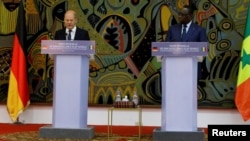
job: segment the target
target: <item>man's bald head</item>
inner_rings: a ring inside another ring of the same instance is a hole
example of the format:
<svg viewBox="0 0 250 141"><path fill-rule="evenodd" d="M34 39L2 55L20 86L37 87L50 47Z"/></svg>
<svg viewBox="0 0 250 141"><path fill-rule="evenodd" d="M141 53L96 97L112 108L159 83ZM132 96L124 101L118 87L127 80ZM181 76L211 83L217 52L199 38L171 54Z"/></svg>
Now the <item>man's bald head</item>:
<svg viewBox="0 0 250 141"><path fill-rule="evenodd" d="M64 24L67 29L73 29L76 25L77 21L76 12L73 10L70 10L66 11L66 12L64 16Z"/></svg>

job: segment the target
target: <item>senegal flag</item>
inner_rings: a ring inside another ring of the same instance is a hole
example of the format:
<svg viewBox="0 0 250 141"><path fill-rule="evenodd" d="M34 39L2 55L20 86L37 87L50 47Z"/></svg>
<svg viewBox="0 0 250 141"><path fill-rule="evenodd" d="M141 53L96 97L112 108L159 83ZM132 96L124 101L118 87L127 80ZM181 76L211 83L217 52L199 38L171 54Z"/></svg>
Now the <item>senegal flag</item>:
<svg viewBox="0 0 250 141"><path fill-rule="evenodd" d="M236 95L235 100L236 106L238 110L242 116L243 120L246 121L249 119L250 119L250 14L250 8L248 8L248 13L245 30L245 37L242 44L241 59L239 66L238 80L237 83Z"/></svg>
<svg viewBox="0 0 250 141"><path fill-rule="evenodd" d="M25 109L29 104L30 103L30 99L28 82L26 54L26 45L25 47L26 39L26 32L25 17L25 13L22 0L20 3L18 10L19 10L18 13L16 29L14 36L13 45L12 55L12 59L10 71L9 85L8 90L7 105L7 109L10 116L13 121L16 122L19 116Z"/></svg>

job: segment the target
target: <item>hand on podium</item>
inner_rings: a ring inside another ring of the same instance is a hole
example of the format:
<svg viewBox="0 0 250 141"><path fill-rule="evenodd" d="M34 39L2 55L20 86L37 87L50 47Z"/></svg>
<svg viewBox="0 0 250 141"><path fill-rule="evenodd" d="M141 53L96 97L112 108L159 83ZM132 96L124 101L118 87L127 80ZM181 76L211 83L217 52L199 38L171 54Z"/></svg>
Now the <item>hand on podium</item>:
<svg viewBox="0 0 250 141"><path fill-rule="evenodd" d="M94 54L90 54L89 56L88 54L89 60L94 61L95 59Z"/></svg>
<svg viewBox="0 0 250 141"><path fill-rule="evenodd" d="M203 62L204 58L203 56L197 56L198 63L199 62Z"/></svg>
<svg viewBox="0 0 250 141"><path fill-rule="evenodd" d="M49 54L49 58L52 60L54 60L54 54Z"/></svg>
<svg viewBox="0 0 250 141"><path fill-rule="evenodd" d="M157 62L162 62L162 57L164 56L156 56Z"/></svg>

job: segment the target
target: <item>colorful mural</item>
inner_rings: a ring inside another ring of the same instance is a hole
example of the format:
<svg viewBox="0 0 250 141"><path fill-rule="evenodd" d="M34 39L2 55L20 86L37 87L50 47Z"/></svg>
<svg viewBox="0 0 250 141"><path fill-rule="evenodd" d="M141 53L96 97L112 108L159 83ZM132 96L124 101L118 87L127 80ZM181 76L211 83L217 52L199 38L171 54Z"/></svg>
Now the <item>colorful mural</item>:
<svg viewBox="0 0 250 141"><path fill-rule="evenodd" d="M244 32L248 4L249 0L228 0L228 1L216 0L108 0L26 0L26 18L29 47L28 49L29 78L31 97L31 103L51 103L53 100L53 61L46 55L40 53L41 40L48 40L53 39L54 32L63 27L63 20L64 12L68 9L74 9L78 15L78 26L89 31L91 40L96 40L96 48L95 61L90 61L89 72L89 104L112 104L115 98L116 91L120 90L123 97L126 95L131 98L135 89L137 91L141 105L161 105L161 62L158 62L156 58L151 56L151 43L156 41L161 42L166 37L169 26L177 23L178 10L185 4L192 3L197 7L194 19L196 23L206 28L209 42L209 53L203 62L203 77L198 82L197 90L199 107L214 107L231 108L235 107L234 100L241 46ZM15 30L18 4L6 2L2 0L0 4L0 101L5 103L7 96L8 89L9 69L11 60L12 36ZM11 4L17 7L9 6ZM73 67L71 72L74 73Z"/></svg>

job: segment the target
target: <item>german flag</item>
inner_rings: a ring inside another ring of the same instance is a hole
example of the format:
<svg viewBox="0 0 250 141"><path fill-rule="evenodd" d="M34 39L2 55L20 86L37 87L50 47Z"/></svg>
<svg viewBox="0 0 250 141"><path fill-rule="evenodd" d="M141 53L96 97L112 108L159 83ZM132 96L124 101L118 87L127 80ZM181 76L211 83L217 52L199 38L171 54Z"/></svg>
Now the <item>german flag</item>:
<svg viewBox="0 0 250 141"><path fill-rule="evenodd" d="M241 55L241 60L239 65L239 69L238 76L236 93L235 100L236 106L242 117L244 121L248 121L246 120L250 119L250 14L250 8L248 8L248 13L245 30L245 38L243 39Z"/></svg>
<svg viewBox="0 0 250 141"><path fill-rule="evenodd" d="M19 10L18 13L16 29L14 36L13 45L12 55L12 59L10 71L9 85L8 90L7 105L7 109L12 121L16 122L17 121L20 114L27 108L30 103L30 98L28 80L27 66L26 55L26 44L25 46L26 40L26 30L25 17L25 13L22 0L20 3L18 10Z"/></svg>

